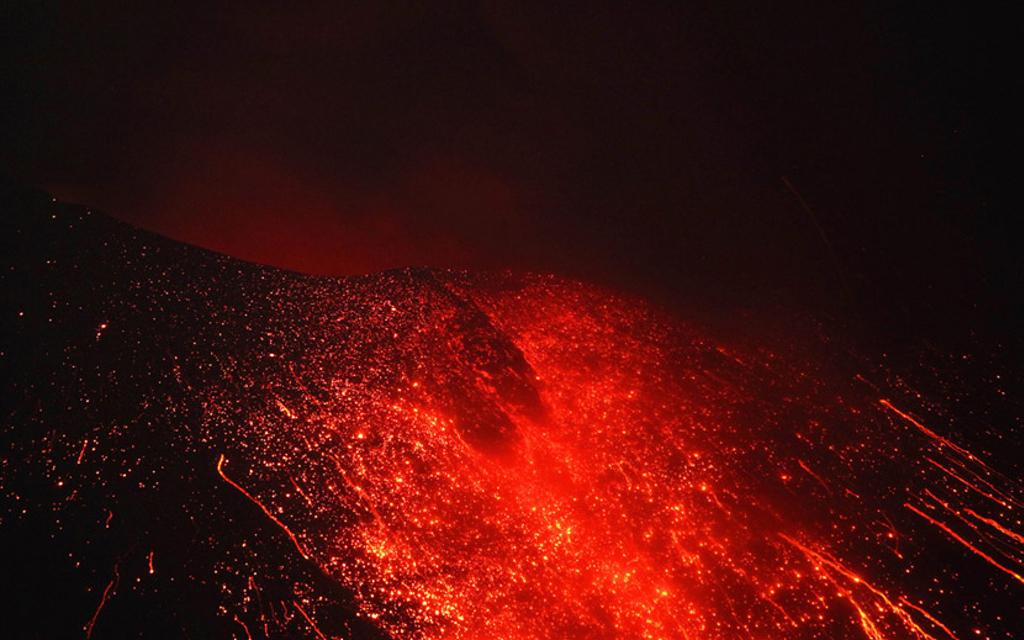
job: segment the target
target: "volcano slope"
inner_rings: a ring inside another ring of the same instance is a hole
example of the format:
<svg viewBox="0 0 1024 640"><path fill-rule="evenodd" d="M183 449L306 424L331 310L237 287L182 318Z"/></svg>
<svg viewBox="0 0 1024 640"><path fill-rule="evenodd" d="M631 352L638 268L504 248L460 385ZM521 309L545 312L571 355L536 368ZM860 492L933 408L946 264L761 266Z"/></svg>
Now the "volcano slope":
<svg viewBox="0 0 1024 640"><path fill-rule="evenodd" d="M812 330L802 339L736 340L597 287L543 275L483 274L417 269L346 278L313 277L245 263L151 235L82 209L26 195L7 204L3 274L2 534L5 562L4 622L27 637L444 638L1019 638L1024 617L1024 494L1013 469L998 470L993 445L1017 425L989 427L981 414L950 413L947 397L933 399Z"/></svg>

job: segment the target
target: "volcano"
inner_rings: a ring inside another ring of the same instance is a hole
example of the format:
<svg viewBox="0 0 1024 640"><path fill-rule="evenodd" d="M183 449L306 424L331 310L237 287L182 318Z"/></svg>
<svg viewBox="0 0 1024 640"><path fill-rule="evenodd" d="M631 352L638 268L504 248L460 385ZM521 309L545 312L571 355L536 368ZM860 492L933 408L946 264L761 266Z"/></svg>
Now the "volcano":
<svg viewBox="0 0 1024 640"><path fill-rule="evenodd" d="M1024 495L1011 447L997 444L1014 426L987 425L982 414L950 410L951 395L936 397L853 352L819 323L787 337L746 338L604 288L549 275L406 269L355 277L316 277L248 263L168 240L36 193L6 203L3 287L2 528L6 580L5 621L20 637L453 638L1012 638L1024 633Z"/></svg>

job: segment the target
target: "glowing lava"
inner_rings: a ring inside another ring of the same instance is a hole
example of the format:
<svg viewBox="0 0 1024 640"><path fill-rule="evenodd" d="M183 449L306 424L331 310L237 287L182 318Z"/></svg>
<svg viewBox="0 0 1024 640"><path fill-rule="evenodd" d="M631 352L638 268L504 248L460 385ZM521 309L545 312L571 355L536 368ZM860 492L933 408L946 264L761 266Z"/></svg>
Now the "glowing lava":
<svg viewBox="0 0 1024 640"><path fill-rule="evenodd" d="M788 348L733 344L633 300L561 278L410 270L349 279L314 278L252 266L102 224L58 259L83 265L37 281L46 294L23 316L40 318L31 353L10 342L5 351L26 373L5 406L10 429L4 467L5 521L41 527L91 588L69 610L87 638L135 627L128 611L173 609L174 625L209 611L223 636L334 638L381 634L395 638L1010 638L1021 632L1024 558L1022 487L948 434L950 425L929 423L930 403L876 370L846 370ZM48 235L85 234L88 216L60 218ZM80 271L92 278L88 297L62 282ZM192 592L202 593L183 614L176 610Z"/></svg>
<svg viewBox="0 0 1024 640"><path fill-rule="evenodd" d="M394 637L611 638L846 637L855 629L866 638L957 638L925 591L907 590L899 573L917 572L917 554L905 511L922 517L994 567L1019 580L1019 575L976 546L994 545L1018 567L1024 554L1020 536L997 520L976 516L973 523L935 495L939 491L963 506L962 483L1007 510L1017 487L960 446L929 429L886 399L871 399L871 389L821 408L822 382L765 352L738 355L633 302L578 284L543 277L507 278L500 284L453 274L404 309L386 301L376 310L402 356L403 374L385 388L340 381L323 364L295 372L295 389L332 388L331 394L293 393L293 399L248 417L258 433L288 430L287 442L301 443L286 465L278 465L271 451L256 456L267 469L264 481L284 487L285 476L304 499L276 498L284 511L305 510L316 523L299 534L324 572L356 592L361 612ZM874 474L910 462L905 496L933 510L941 505L972 528L958 534L910 502L901 511L897 495L879 496ZM470 340L460 331L470 326L509 337L504 347ZM454 293L456 302L439 318L417 318L417 307L436 309ZM935 456L962 470L959 476L936 462ZM292 532L261 505L286 535ZM484 313L465 310L468 299Z"/></svg>

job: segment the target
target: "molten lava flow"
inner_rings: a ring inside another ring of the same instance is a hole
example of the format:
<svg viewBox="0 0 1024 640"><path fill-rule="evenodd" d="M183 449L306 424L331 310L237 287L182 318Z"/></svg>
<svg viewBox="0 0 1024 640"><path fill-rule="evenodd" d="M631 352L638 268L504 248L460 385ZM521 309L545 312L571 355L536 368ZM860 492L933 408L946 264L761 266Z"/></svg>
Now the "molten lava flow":
<svg viewBox="0 0 1024 640"><path fill-rule="evenodd" d="M171 635L246 638L735 638L1000 639L1024 637L1024 490L990 442L1012 431L1006 424L989 431L973 411L945 411L947 396L922 392L812 332L726 337L597 288L552 277L407 270L354 278L315 278L249 265L165 241L87 214L59 211L20 222L21 260L0 270L13 333L0 346L0 363L11 380L3 395L0 534L13 553L11 580L23 586L11 613L42 637Z"/></svg>
<svg viewBox="0 0 1024 640"><path fill-rule="evenodd" d="M944 621L943 602L927 587L922 559L932 552L915 539L928 537L904 516L918 515L989 564L1018 580L1024 548L1008 517L1020 488L886 399L871 399L872 389L845 387L823 407L827 383L767 352L737 354L628 301L582 286L540 277L505 291L454 278L419 302L437 309L437 297L455 302L430 322L383 300L379 310L403 362L403 375L386 386L352 383L316 366L294 372L292 400L275 397L273 409L248 416L257 433L288 431L289 452L256 454L252 462L269 468L264 482L295 488L295 495L278 491L269 508L229 479L330 576L356 593L360 612L394 638L675 638L781 637L967 638ZM281 521L293 510L309 511L310 523L300 530ZM943 509L963 526L958 532L932 514ZM466 334L467 328L502 338L492 343ZM976 505L961 484L990 501Z"/></svg>

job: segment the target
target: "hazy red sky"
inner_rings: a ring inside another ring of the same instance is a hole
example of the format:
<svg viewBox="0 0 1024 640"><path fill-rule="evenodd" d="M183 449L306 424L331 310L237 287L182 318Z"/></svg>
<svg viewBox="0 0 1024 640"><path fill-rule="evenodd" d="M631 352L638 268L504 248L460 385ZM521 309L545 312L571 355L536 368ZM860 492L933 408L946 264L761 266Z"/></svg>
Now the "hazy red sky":
<svg viewBox="0 0 1024 640"><path fill-rule="evenodd" d="M1008 244L1010 212L999 195L1001 156L1013 127L1020 74L1008 74L1011 22L977 11L933 6L926 12L887 8L748 6L667 2L625 7L602 3L574 11L496 2L341 8L330 2L298 9L238 7L46 2L15 7L2 35L10 68L1 159L7 174L164 234L251 260L317 273L357 273L410 264L545 269L679 295L698 289L835 291L843 279L866 290L918 291L940 283L968 295L978 278L1004 277L1015 250ZM815 210L817 225L781 182L786 175Z"/></svg>

